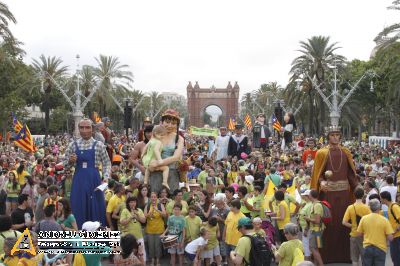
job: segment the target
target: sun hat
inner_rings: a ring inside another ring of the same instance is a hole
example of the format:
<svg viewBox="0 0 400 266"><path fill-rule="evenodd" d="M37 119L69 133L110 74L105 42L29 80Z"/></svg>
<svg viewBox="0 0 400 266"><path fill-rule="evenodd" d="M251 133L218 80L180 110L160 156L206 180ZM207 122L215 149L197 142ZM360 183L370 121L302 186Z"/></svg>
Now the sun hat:
<svg viewBox="0 0 400 266"><path fill-rule="evenodd" d="M101 225L100 222L96 221L92 222L93 221L87 221L89 222L85 222L82 226L82 230L87 230L85 231L93 232L97 230L100 226Z"/></svg>

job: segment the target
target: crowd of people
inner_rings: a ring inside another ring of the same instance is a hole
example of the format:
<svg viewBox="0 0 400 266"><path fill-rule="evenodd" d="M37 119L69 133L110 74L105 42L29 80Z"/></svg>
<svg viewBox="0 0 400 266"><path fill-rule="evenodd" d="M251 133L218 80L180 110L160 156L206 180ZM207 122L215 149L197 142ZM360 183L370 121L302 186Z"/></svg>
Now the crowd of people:
<svg viewBox="0 0 400 266"><path fill-rule="evenodd" d="M86 118L79 123L80 140L67 135L54 136L38 141L36 154L26 153L9 143L2 143L0 162L0 252L4 265L27 265L19 263L27 261L33 265L54 264L77 265L79 259L83 259L86 265L99 265L106 262L112 265L160 265L168 257L171 265L270 265L271 261L280 265L323 265L327 263L338 262L368 265L384 265L388 248L394 265L400 265L400 215L398 179L400 175L400 148L395 146L384 148L363 142L342 140L338 128L329 128L324 143L311 138L292 136L293 126L281 129L285 139L284 146L264 125L263 114L258 115L259 129L245 134L241 125L237 125L233 133L221 126L218 137L198 137L179 131L179 114L169 109L162 115L160 126L153 126L147 118L142 130L130 137L116 134L110 130L111 121L107 118L96 124ZM120 253L112 256L108 253L58 256L11 254L11 250L26 228L30 230L34 245L37 250L37 233L43 231L111 230L121 232ZM157 138L150 143L154 132Z"/></svg>

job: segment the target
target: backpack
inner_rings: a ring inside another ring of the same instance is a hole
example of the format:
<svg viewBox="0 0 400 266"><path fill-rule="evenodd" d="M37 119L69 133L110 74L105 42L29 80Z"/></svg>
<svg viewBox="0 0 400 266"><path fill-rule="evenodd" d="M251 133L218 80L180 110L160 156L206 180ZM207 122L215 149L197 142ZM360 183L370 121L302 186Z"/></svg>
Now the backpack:
<svg viewBox="0 0 400 266"><path fill-rule="evenodd" d="M323 208L323 216L321 217L322 221L325 225L329 224L332 220L331 210L331 206L329 202L325 201L322 201L320 202Z"/></svg>
<svg viewBox="0 0 400 266"><path fill-rule="evenodd" d="M249 257L250 261L249 262L245 261L246 266L247 265L254 266L270 266L272 261L273 255L273 254L267 242L263 237L257 234L251 236L245 235L243 236L250 238L251 242L251 248Z"/></svg>
<svg viewBox="0 0 400 266"><path fill-rule="evenodd" d="M299 263L303 261L304 261L304 255L301 249L297 247L297 249L296 247L293 253L293 260L291 266L295 266Z"/></svg>
<svg viewBox="0 0 400 266"><path fill-rule="evenodd" d="M397 205L400 206L398 203L393 203L390 208L391 215L392 215L398 225L399 223L400 225L400 221L399 220L395 215L393 211L393 205Z"/></svg>

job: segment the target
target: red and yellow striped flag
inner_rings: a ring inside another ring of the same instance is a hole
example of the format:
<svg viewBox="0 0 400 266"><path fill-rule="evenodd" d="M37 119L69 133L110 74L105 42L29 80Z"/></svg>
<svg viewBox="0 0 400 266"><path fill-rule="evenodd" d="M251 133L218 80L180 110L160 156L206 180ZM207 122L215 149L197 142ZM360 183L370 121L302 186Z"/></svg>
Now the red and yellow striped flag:
<svg viewBox="0 0 400 266"><path fill-rule="evenodd" d="M244 122L247 128L250 129L252 126L252 122L251 118L249 114L246 114L245 119L244 117Z"/></svg>
<svg viewBox="0 0 400 266"><path fill-rule="evenodd" d="M236 122L234 118L230 118L229 120L228 129L230 130L234 130L236 125Z"/></svg>
<svg viewBox="0 0 400 266"><path fill-rule="evenodd" d="M101 119L97 112L93 112L93 120L96 124L97 123L101 122Z"/></svg>

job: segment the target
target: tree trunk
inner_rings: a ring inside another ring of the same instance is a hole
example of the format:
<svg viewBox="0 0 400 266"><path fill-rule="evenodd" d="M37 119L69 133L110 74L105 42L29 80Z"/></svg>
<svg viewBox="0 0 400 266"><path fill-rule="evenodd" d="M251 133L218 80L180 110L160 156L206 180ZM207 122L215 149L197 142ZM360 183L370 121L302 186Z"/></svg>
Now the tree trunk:
<svg viewBox="0 0 400 266"><path fill-rule="evenodd" d="M49 98L49 93L45 93L44 98L45 96L44 103L45 120L45 134L46 138L48 136L49 126L50 115Z"/></svg>
<svg viewBox="0 0 400 266"><path fill-rule="evenodd" d="M320 118L319 122L320 127L318 128L319 132L323 131L324 130L325 122L325 118L326 114L325 109L325 103L322 97L319 97L320 101L318 102L320 102L319 111L318 113L320 114Z"/></svg>
<svg viewBox="0 0 400 266"><path fill-rule="evenodd" d="M312 98L311 91L308 92L309 104L309 115L308 130L308 134L311 136L313 136L313 100Z"/></svg>

